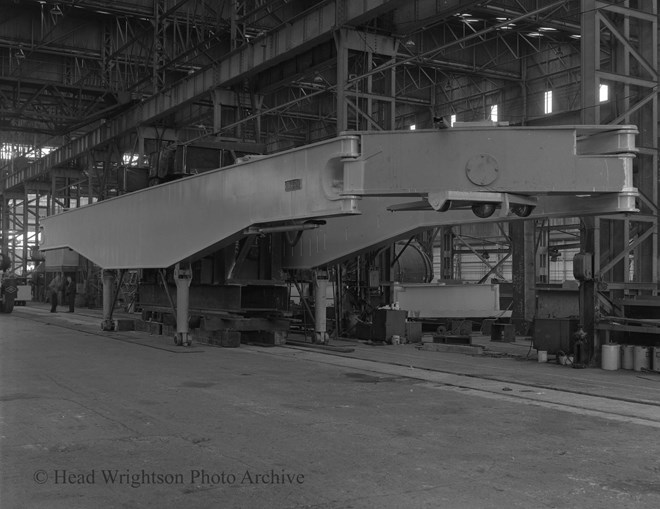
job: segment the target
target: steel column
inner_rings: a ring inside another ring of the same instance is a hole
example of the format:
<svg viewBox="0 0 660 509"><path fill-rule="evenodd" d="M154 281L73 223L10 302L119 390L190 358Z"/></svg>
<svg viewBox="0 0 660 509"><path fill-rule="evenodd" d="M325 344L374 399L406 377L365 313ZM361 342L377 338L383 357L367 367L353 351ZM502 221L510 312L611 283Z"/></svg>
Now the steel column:
<svg viewBox="0 0 660 509"><path fill-rule="evenodd" d="M26 185L24 189L23 208L23 221L21 234L23 239L23 250L21 262L23 275L27 274L29 254L29 239L30 235L29 220L29 195L27 187Z"/></svg>
<svg viewBox="0 0 660 509"><path fill-rule="evenodd" d="M582 85L581 89L582 109L582 123L587 124L600 124L600 108L598 104L598 91L599 87L597 72L600 66L600 33L596 13L596 0L581 0L581 51ZM597 340L595 327L596 285L594 273L594 279L580 281L580 320L587 335L587 341L591 346L590 350L593 351ZM581 252L593 254L595 272L597 269L600 250L594 234L599 222L598 218L582 218L585 228L582 232L581 241Z"/></svg>
<svg viewBox="0 0 660 509"><path fill-rule="evenodd" d="M328 283L328 274L324 271L318 271L315 275L314 283L315 319L315 342L320 343L328 343L327 324L327 297L326 295Z"/></svg>
<svg viewBox="0 0 660 509"><path fill-rule="evenodd" d="M191 344L191 339L189 335L189 290L192 279L192 270L189 263L176 263L174 271L174 278L177 290L176 313L176 329L175 344L187 346Z"/></svg>
<svg viewBox="0 0 660 509"><path fill-rule="evenodd" d="M0 206L1 226L2 226L0 238L1 243L0 246L0 255L9 257L9 199L4 196L2 196L0 200Z"/></svg>
<svg viewBox="0 0 660 509"><path fill-rule="evenodd" d="M348 75L348 49L346 40L347 36L345 30L339 30L335 32L335 40L337 55L336 78L337 82L336 97L336 107L337 113L336 117L337 129L338 134L348 129L348 108L347 97Z"/></svg>

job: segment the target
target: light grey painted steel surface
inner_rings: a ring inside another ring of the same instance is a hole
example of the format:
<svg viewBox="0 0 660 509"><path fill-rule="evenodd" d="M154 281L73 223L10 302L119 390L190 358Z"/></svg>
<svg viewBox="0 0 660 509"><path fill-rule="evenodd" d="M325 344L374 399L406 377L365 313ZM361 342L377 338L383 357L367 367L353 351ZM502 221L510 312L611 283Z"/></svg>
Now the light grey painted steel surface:
<svg viewBox="0 0 660 509"><path fill-rule="evenodd" d="M512 127L469 127L442 130L371 132L362 136L360 158L352 165L363 170L348 173L347 193L363 195L419 195L447 191L486 191L532 194L591 192L615 192L632 187L632 166L631 153L635 151L634 138L636 127L622 126L601 128L593 127L552 127L548 128Z"/></svg>
<svg viewBox="0 0 660 509"><path fill-rule="evenodd" d="M282 224L314 218L328 218L328 224L315 232L305 232L300 242L288 252L285 267L310 267L326 264L367 248L433 226L479 221L469 209L470 202L499 201L500 209L488 221L517 219L509 212L509 200L537 204L531 218L634 212L636 191L632 186L632 160L634 156L634 127L613 127L509 128L476 127L469 129L419 131L365 132L346 134L336 139L134 193L45 219L45 250L68 246L105 268L167 267L234 238L251 225ZM440 195L460 202L462 209L436 213ZM360 216L336 217L360 212ZM390 213L392 207L407 209Z"/></svg>
<svg viewBox="0 0 660 509"><path fill-rule="evenodd" d="M632 161L634 157L636 128L632 126L561 126L537 128L470 127L429 132L421 131L375 132L361 135L361 157L346 165L353 174L346 186L350 193L372 196L362 199L359 205L362 215L349 218L332 218L320 230L304 232L299 244L287 250L283 266L290 268L309 268L334 263L360 252L397 240L436 226L518 219L501 209L489 218L480 220L469 210L462 209L437 212L429 207L422 208L423 201L411 204L410 210L390 212L391 207L406 205L407 200L392 195L402 196L429 193L503 192L518 193L536 198L537 204L529 219L549 217L570 217L616 213L635 212L636 191L632 186ZM485 153L498 162L495 179L487 185L477 185L471 182L466 169L468 161Z"/></svg>
<svg viewBox="0 0 660 509"><path fill-rule="evenodd" d="M231 238L252 224L281 222L356 213L355 199L338 195L332 188L332 162L346 156L357 156L357 137L345 136L300 149L294 150L153 187L46 218L43 221L44 235L42 250L70 247L103 268L110 269L124 268L167 267ZM286 190L299 184L301 189ZM300 179L296 185L286 184Z"/></svg>
<svg viewBox="0 0 660 509"><path fill-rule="evenodd" d="M390 212L387 208L401 202L401 198L377 197L359 201L360 215L344 218L332 218L327 220L327 224L317 230L304 232L299 243L294 248L288 248L283 263L284 268L299 269L318 267L331 264L344 260L361 252L376 248L437 226L484 222L495 222L505 220L520 220L515 216L500 217L497 213L488 219L481 219L475 216L471 210L451 210L446 212L420 211ZM634 193L614 193L595 197L577 198L573 196L538 196L538 204L534 211L527 219L538 219L548 217L566 217L629 212L634 210Z"/></svg>

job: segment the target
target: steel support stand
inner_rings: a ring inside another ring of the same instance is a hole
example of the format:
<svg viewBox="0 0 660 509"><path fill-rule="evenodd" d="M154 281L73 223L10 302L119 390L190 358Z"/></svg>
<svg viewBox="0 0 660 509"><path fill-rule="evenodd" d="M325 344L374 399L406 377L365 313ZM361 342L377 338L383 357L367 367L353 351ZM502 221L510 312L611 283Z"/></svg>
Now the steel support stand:
<svg viewBox="0 0 660 509"><path fill-rule="evenodd" d="M112 270L103 270L102 275L103 297L102 301L103 315L103 320L100 328L104 331L110 331L114 330L114 323L112 319L112 315L114 306L114 285L116 277L116 271Z"/></svg>
<svg viewBox="0 0 660 509"><path fill-rule="evenodd" d="M600 222L599 218L582 217L584 228L581 240L581 250L586 253L593 253L593 278L580 281L579 291L580 315L580 321L583 325L583 330L586 335L585 365L589 365L598 359L600 343L596 327L598 316L598 283L600 279L600 262L601 255L599 247L600 243L600 234L599 230Z"/></svg>
<svg viewBox="0 0 660 509"><path fill-rule="evenodd" d="M327 326L326 322L327 302L326 293L328 282L328 277L326 272L319 271L315 275L315 342L324 344L328 342Z"/></svg>
<svg viewBox="0 0 660 509"><path fill-rule="evenodd" d="M179 345L188 346L191 344L191 338L189 332L189 291L192 279L192 270L189 263L176 263L174 271L174 278L177 290L176 315L176 327L175 344Z"/></svg>

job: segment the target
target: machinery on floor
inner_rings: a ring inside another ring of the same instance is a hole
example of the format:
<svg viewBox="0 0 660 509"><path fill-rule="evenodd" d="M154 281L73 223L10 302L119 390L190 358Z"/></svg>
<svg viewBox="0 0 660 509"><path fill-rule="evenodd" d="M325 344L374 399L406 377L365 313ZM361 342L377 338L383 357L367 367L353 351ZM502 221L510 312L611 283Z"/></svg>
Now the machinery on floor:
<svg viewBox="0 0 660 509"><path fill-rule="evenodd" d="M145 307L176 316L175 343L190 344L190 325L221 334L231 331L285 333L288 327L289 303L286 280L303 277L312 282L321 303L315 307L317 339L325 340L325 303L328 267L357 254L383 246L435 226L485 221L508 221L546 217L581 216L635 212L637 192L632 183L632 162L635 150L635 126L506 127L479 125L440 130L349 132L332 139L272 155L251 157L240 163L158 185L43 219L43 251L70 247L104 269L104 328L111 328L116 270L144 269L141 293Z"/></svg>
<svg viewBox="0 0 660 509"><path fill-rule="evenodd" d="M5 271L10 267L10 258L4 254L0 253L0 270L2 274L0 277L0 312L5 313L10 313L13 311L14 305L17 295L18 289L15 278L9 275L5 275Z"/></svg>

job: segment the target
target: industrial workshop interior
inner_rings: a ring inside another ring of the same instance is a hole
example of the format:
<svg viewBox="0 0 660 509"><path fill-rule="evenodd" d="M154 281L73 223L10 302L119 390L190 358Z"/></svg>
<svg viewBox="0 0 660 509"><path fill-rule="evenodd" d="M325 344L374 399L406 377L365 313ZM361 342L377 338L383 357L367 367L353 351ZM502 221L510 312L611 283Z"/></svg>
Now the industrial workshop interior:
<svg viewBox="0 0 660 509"><path fill-rule="evenodd" d="M0 0L0 192L1 198L0 415L0 508L449 508L660 508L660 343L658 102L660 78L658 1L639 0Z"/></svg>

